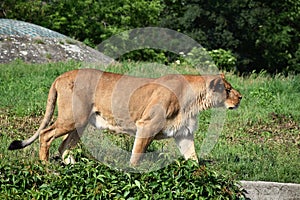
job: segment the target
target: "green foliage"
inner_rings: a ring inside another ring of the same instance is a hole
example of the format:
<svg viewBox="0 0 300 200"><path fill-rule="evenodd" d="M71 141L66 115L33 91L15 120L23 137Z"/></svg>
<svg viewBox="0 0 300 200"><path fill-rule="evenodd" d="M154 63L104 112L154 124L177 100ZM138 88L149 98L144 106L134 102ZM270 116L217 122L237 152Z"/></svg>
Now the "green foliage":
<svg viewBox="0 0 300 200"><path fill-rule="evenodd" d="M232 51L227 51L223 49L220 49L208 51L204 48L193 48L187 55L183 54L182 53L178 59L179 63L183 65L187 64L202 70L208 72L211 70L218 69L222 71L225 71L232 72L236 71L237 64L237 60L235 56L230 52Z"/></svg>
<svg viewBox="0 0 300 200"><path fill-rule="evenodd" d="M296 22L300 20L300 2L291 0L285 0L281 1L271 1L268 5L268 16L267 21L259 26L258 33L259 36L256 41L255 46L262 49L262 56L265 60L267 64L267 69L274 71L295 71L299 72L299 64L297 64L300 58L298 53L299 49L299 45L300 37L299 27ZM285 67L283 69L273 69L275 62L277 66Z"/></svg>
<svg viewBox="0 0 300 200"><path fill-rule="evenodd" d="M84 42L89 45L94 46L111 36L122 31L137 27L144 27L154 25L158 20L160 11L162 10L163 6L159 0L150 1L146 0L131 1L127 0L117 0L113 1L105 0L67 0L63 1L59 0L47 1L33 0L27 1L19 0L5 1L2 6L7 18L11 18L21 20L43 26Z"/></svg>
<svg viewBox="0 0 300 200"><path fill-rule="evenodd" d="M73 166L45 165L39 162L31 162L16 160L13 164L0 162L0 186L1 190L0 195L1 199L33 199L108 199L176 199L180 198L189 199L243 199L243 194L237 182L227 177L220 175L204 166L200 166L192 161L177 161L170 165L158 171L142 174L132 174L120 171L116 171L92 160L81 158L79 162Z"/></svg>
<svg viewBox="0 0 300 200"><path fill-rule="evenodd" d="M217 49L215 50L209 51L209 55L211 56L213 60L220 70L231 71L235 71L237 66L237 60L235 56L230 52L232 51L227 51L223 49Z"/></svg>
<svg viewBox="0 0 300 200"><path fill-rule="evenodd" d="M152 62L165 63L169 63L173 60L169 59L168 60L168 55L170 55L170 53L162 50L152 49L149 48L149 49L138 50L132 51L121 56L122 57L117 60L124 61L131 61L140 62L145 61Z"/></svg>
<svg viewBox="0 0 300 200"><path fill-rule="evenodd" d="M187 34L196 40L202 45L209 50L222 48L223 49L230 49L234 54L238 56L238 70L244 72L251 72L254 70L259 71L264 69L270 72L281 72L294 71L299 73L299 47L300 35L298 23L300 16L299 12L300 6L299 1L290 0L272 1L263 1L259 0L249 1L242 1L238 0L230 1L178 0L164 0L166 6L160 21L161 25L183 32Z"/></svg>

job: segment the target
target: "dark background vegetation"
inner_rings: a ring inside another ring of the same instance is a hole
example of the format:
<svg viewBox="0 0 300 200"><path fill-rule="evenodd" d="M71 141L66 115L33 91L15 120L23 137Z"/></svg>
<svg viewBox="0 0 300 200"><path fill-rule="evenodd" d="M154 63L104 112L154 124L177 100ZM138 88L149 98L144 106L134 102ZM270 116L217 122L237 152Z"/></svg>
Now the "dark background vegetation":
<svg viewBox="0 0 300 200"><path fill-rule="evenodd" d="M48 0L44 1L38 0L5 0L0 5L0 17L20 20L43 26L84 42L93 47L113 35L126 30L139 27L156 26L168 28L187 34L207 49L211 51L221 49L233 54L237 59L236 68L239 72L266 71L272 73L280 72L287 73L300 73L300 22L300 1L296 0L219 0L215 1L193 0L137 0L133 1L127 0ZM140 60L145 59L145 55L137 56L142 54L135 54L135 59ZM150 58L154 54L147 54Z"/></svg>

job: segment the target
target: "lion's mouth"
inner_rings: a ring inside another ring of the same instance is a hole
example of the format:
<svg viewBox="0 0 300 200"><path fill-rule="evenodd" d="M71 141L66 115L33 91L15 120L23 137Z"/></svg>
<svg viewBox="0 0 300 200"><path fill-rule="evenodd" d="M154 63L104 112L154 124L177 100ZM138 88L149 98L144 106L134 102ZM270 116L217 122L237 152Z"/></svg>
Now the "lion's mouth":
<svg viewBox="0 0 300 200"><path fill-rule="evenodd" d="M229 105L225 106L228 108L226 109L233 110L238 109L239 105L239 104L235 105Z"/></svg>
<svg viewBox="0 0 300 200"><path fill-rule="evenodd" d="M228 107L229 110L233 110L238 109L239 105L238 103L237 105Z"/></svg>

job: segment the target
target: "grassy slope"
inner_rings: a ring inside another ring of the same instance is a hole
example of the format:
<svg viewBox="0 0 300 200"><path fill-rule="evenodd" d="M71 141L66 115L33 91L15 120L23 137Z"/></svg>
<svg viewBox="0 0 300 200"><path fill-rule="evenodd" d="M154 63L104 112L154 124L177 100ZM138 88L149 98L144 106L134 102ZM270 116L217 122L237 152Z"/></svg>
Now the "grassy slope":
<svg viewBox="0 0 300 200"><path fill-rule="evenodd" d="M244 97L241 105L238 110L227 112L227 119L218 143L210 154L203 158L208 165L222 174L234 175L237 179L250 180L259 180L300 183L299 129L300 115L300 76L284 77L280 76L272 77L262 74L243 78L228 74L228 78L234 87L241 91ZM37 143L23 151L7 152L7 146L12 139L27 137L33 133L39 124L40 117L44 111L48 89L56 76L67 70L83 67L78 63L38 65L27 65L23 63L15 63L7 65L0 65L0 117L1 121L0 125L1 133L0 140L1 144L0 155L1 162L10 162L17 158L29 156L33 159L37 158ZM197 147L199 150L203 137L203 133L207 125L207 117L210 112L206 112L200 116L200 128L197 134ZM115 69L108 69L112 71L129 70L133 68L132 64L126 64L125 68L120 66ZM56 147L51 149L55 151Z"/></svg>

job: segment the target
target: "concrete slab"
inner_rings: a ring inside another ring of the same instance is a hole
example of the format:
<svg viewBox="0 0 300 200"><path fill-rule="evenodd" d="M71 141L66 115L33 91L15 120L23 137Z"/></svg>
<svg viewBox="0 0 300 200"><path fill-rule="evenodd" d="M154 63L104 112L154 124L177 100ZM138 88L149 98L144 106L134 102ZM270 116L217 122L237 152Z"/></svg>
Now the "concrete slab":
<svg viewBox="0 0 300 200"><path fill-rule="evenodd" d="M248 199L255 200L300 200L300 184L286 183L269 182L259 181L241 181L242 186L246 191L246 196Z"/></svg>

